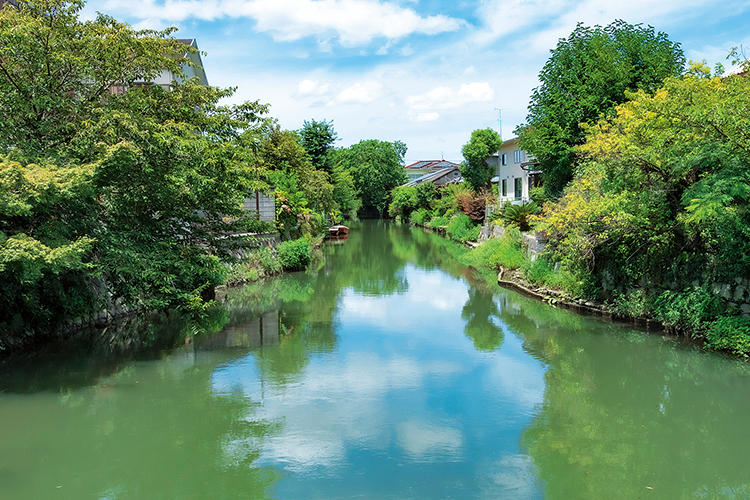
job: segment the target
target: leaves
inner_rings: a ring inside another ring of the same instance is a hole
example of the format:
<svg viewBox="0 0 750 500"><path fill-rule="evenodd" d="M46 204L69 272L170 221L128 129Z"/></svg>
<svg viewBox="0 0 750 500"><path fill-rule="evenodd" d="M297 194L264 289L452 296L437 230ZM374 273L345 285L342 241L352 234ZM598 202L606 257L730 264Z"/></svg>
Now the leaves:
<svg viewBox="0 0 750 500"><path fill-rule="evenodd" d="M517 128L521 146L536 158L538 168L542 169L545 188L549 194L558 195L573 177L574 168L578 163L575 147L584 143L585 129L581 124L594 124L602 115L609 116L616 105L626 102L626 92L640 90L650 93L659 88L664 78L680 74L685 63L685 58L679 44L670 41L665 33L655 31L653 27L627 24L620 19L607 26L587 27L580 23L567 39L560 40L539 75L541 85L533 91L526 124Z"/></svg>
<svg viewBox="0 0 750 500"><path fill-rule="evenodd" d="M502 140L499 134L490 128L485 129L479 129L472 132L470 141L462 147L462 154L465 159L461 166L461 173L468 186L474 191L478 191L482 188L489 188L491 179L496 173L494 167L487 163L486 159L497 152L502 144Z"/></svg>

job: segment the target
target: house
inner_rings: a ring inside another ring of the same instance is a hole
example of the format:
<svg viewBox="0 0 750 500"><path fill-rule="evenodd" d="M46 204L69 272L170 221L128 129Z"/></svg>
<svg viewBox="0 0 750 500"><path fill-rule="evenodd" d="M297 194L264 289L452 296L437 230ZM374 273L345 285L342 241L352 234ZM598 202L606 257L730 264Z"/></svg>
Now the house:
<svg viewBox="0 0 750 500"><path fill-rule="evenodd" d="M441 170L450 167L459 167L456 163L444 160L421 160L423 161L418 161L404 167L408 180L413 181L427 174Z"/></svg>
<svg viewBox="0 0 750 500"><path fill-rule="evenodd" d="M541 185L540 171L535 169L534 159L520 148L517 137L504 141L497 153L486 159L487 163L495 167L498 176L492 182L498 181L499 203L509 201L518 204L530 201L529 192L531 188Z"/></svg>
<svg viewBox="0 0 750 500"><path fill-rule="evenodd" d="M0 0L0 9L4 8L6 4L9 5L18 10L20 10L20 6L18 0Z"/></svg>
<svg viewBox="0 0 750 500"><path fill-rule="evenodd" d="M457 164L451 164L454 166L449 166L438 170L429 172L406 183L405 186L415 186L429 181L437 186L443 186L463 182L463 178Z"/></svg>
<svg viewBox="0 0 750 500"><path fill-rule="evenodd" d="M182 64L181 68L185 76L176 75L170 70L163 70L153 81L137 81L133 83L133 87L139 87L153 85L158 85L167 90L171 90L172 85L174 81L181 82L193 78L197 78L197 85L208 86L207 78L204 70L202 61L195 38L191 39L178 39L179 42L189 47L193 47L197 51L187 51L182 55L189 59L192 64ZM115 94L123 94L127 89L123 86L116 85L110 87L110 93Z"/></svg>

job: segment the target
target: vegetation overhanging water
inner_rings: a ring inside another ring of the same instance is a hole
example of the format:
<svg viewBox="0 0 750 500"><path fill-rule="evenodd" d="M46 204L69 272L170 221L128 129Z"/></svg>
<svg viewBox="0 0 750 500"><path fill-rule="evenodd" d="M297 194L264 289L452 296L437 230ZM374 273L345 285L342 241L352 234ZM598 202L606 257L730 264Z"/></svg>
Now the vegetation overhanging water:
<svg viewBox="0 0 750 500"><path fill-rule="evenodd" d="M103 336L96 353L67 351L2 366L0 382L0 498L281 498L549 498L748 498L750 490L746 464L749 374L747 364L704 352L677 341L562 311L486 284L459 262L460 248L432 234L394 223L366 221L354 226L347 241L325 247L326 257L314 272L291 274L232 290L223 308L214 312L215 334L193 337L188 323L174 318L120 330L121 336Z"/></svg>

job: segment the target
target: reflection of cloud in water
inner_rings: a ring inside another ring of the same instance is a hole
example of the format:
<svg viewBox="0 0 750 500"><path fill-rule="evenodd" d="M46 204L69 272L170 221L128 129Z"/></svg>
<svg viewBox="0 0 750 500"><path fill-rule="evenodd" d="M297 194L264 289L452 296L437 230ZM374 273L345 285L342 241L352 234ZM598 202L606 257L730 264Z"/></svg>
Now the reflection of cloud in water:
<svg viewBox="0 0 750 500"><path fill-rule="evenodd" d="M505 498L511 498L521 500L527 500L541 498L541 492L539 486L539 481L535 472L535 468L528 456L522 455L507 455L502 459L491 464L488 471L481 475L486 478L481 497L490 499Z"/></svg>
<svg viewBox="0 0 750 500"><path fill-rule="evenodd" d="M438 426L422 420L411 420L397 425L397 439L399 444L413 460L430 462L439 460L443 461L452 459L457 460L463 446L463 437L459 429Z"/></svg>
<svg viewBox="0 0 750 500"><path fill-rule="evenodd" d="M545 388L544 371L542 367L537 364L520 362L516 359L496 353L487 376L488 382L498 387L506 394L516 400L519 405L531 410L534 406L543 402Z"/></svg>
<svg viewBox="0 0 750 500"><path fill-rule="evenodd" d="M378 297L373 297L353 294L350 291L341 298L341 308L358 316L366 318L380 318L387 317L387 312L388 306L387 302Z"/></svg>
<svg viewBox="0 0 750 500"><path fill-rule="evenodd" d="M409 284L410 282L409 295L411 300L416 303L424 304L432 308L447 311L445 310L459 309L464 305L468 298L467 288L465 284L458 280L452 279L441 273L434 273L416 273L410 274Z"/></svg>
<svg viewBox="0 0 750 500"><path fill-rule="evenodd" d="M306 369L303 378L293 385L270 387L265 384L260 395L261 385L253 380L243 380L245 390L252 400L262 402L249 419L283 422L281 433L266 441L260 460L266 463L285 462L290 470L302 472L321 467L336 467L346 463L346 448L355 446L378 450L388 449L395 433L393 427L400 417L393 414L387 399L390 391L418 389L425 383L425 378L450 376L462 370L461 364L450 362L417 363L414 359L402 356L383 359L372 353L351 353L343 365L311 364ZM414 423L408 422L396 428L397 441L413 458L421 460L442 459L455 454L462 445L462 438L458 430L432 425L427 422ZM228 372L223 379L232 376Z"/></svg>
<svg viewBox="0 0 750 500"><path fill-rule="evenodd" d="M317 466L332 467L342 464L345 457L345 445L341 435L337 432L320 431L311 434L311 430L307 429L302 432L286 433L281 436L269 439L265 446L263 455L276 461L287 463L287 469L294 471L303 471L308 468Z"/></svg>

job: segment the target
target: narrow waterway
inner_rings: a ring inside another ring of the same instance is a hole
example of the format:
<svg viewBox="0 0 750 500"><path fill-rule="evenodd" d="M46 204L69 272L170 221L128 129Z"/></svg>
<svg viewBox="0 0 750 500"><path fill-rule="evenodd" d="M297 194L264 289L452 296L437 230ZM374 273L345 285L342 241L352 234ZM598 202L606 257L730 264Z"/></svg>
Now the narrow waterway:
<svg viewBox="0 0 750 500"><path fill-rule="evenodd" d="M217 333L195 335L189 324L174 318L104 333L91 349L56 348L43 355L0 366L0 499L460 499L679 499L750 498L750 370L747 363L705 353L675 340L559 310L481 282L456 260L457 250L433 234L387 222L367 221L354 225L347 240L326 246L316 269L233 290L210 321Z"/></svg>

